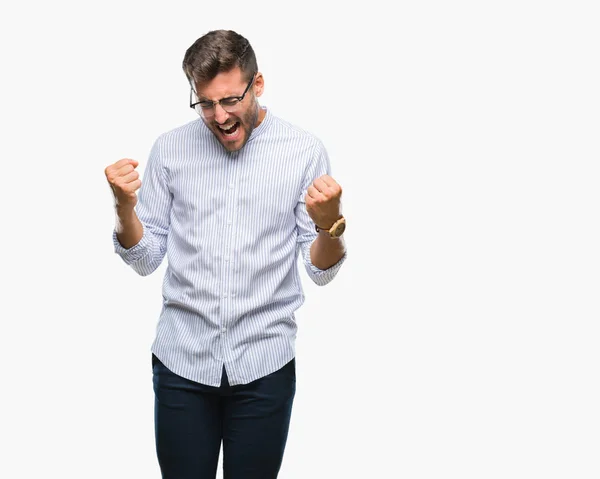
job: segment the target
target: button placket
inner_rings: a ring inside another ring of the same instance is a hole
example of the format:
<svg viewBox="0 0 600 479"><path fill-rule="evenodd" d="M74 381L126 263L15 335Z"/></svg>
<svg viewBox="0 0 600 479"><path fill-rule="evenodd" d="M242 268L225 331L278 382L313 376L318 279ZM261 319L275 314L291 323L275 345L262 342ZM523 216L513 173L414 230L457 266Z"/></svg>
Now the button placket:
<svg viewBox="0 0 600 479"><path fill-rule="evenodd" d="M226 181L227 188L226 207L225 215L226 219L226 224L221 266L222 268L222 283L221 287L222 311L221 317L222 333L226 331L226 326L229 316L230 303L226 300L235 296L230 292L233 257L234 236L233 219L236 203L236 188L239 158L239 151L232 155L232 159L229 164L228 173L228 177Z"/></svg>

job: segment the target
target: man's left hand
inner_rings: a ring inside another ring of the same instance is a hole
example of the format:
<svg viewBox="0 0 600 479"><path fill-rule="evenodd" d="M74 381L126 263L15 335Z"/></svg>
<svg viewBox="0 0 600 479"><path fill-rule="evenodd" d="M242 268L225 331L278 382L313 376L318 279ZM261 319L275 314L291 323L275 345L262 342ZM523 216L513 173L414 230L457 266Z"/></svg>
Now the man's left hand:
<svg viewBox="0 0 600 479"><path fill-rule="evenodd" d="M308 187L305 199L307 212L316 225L324 229L328 229L342 216L341 209L341 200L342 188L330 175L324 175L314 180L312 185Z"/></svg>

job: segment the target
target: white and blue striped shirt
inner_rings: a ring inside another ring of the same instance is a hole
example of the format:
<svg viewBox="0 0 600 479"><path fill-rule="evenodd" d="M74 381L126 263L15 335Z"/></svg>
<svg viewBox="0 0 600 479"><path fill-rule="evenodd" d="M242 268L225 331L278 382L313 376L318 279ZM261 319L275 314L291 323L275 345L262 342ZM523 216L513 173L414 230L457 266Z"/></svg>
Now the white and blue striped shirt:
<svg viewBox="0 0 600 479"><path fill-rule="evenodd" d="M136 211L144 230L142 240L130 249L123 249L113 232L114 249L139 275L148 275L158 267L166 254L168 263L163 284L163 305L151 350L170 370L181 376L206 385L219 386L224 364L231 385L245 384L278 370L295 356L296 323L294 313L305 300L298 269L299 250L309 276L317 285L325 285L335 277L346 256L325 271L317 268L310 262L310 246L317 234L306 210L304 199L308 186L319 176L330 173L330 163L322 142L313 135L276 117L268 109L265 117L241 150L232 153L225 150L200 118L159 136L151 150L139 193Z"/></svg>

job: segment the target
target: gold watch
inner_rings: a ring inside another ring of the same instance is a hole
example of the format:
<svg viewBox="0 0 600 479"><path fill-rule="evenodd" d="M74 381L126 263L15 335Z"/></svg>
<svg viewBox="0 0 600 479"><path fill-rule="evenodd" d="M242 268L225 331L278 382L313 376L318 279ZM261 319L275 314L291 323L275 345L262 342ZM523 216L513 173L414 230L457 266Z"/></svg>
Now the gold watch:
<svg viewBox="0 0 600 479"><path fill-rule="evenodd" d="M343 216L337 220L330 228L322 228L316 225L315 226L316 232L323 231L328 231L331 238L339 238L344 233L346 226L346 222Z"/></svg>

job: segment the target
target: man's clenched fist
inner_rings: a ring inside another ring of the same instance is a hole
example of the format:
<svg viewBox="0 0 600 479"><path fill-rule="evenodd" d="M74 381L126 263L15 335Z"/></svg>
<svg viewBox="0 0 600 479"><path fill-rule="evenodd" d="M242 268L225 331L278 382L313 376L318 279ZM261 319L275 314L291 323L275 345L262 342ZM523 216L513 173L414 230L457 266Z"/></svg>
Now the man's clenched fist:
<svg viewBox="0 0 600 479"><path fill-rule="evenodd" d="M341 200L342 188L330 175L324 175L314 180L312 185L308 187L305 199L307 212L317 226L327 229L331 227L342 215L341 208Z"/></svg>
<svg viewBox="0 0 600 479"><path fill-rule="evenodd" d="M138 165L138 161L126 158L118 161L105 169L105 174L114 194L116 206L130 208L134 208L137 203L137 198L136 191L141 187L141 181L139 178L139 174L135 169Z"/></svg>

